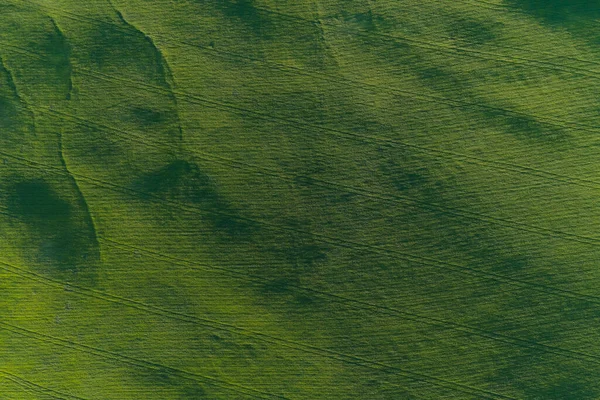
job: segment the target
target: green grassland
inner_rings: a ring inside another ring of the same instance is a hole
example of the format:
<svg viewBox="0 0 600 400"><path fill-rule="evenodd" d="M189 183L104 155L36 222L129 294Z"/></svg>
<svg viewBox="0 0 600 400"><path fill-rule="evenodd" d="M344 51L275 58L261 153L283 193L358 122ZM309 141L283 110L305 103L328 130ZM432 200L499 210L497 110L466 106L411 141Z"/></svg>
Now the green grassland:
<svg viewBox="0 0 600 400"><path fill-rule="evenodd" d="M594 1L539 0L317 1L233 0L0 0L0 398L85 400L184 399L600 399L600 169L598 159L600 147L600 6Z"/></svg>

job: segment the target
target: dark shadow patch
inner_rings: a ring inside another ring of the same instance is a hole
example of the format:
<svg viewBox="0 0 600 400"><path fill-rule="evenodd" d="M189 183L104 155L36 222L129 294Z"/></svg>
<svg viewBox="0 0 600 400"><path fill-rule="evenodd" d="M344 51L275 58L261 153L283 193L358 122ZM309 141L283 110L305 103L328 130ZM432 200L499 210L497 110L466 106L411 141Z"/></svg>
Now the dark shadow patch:
<svg viewBox="0 0 600 400"><path fill-rule="evenodd" d="M472 45L480 45L485 44L494 40L498 37L497 33L497 29L501 24L494 24L474 19L469 19L457 18L448 28L450 38L461 42L461 44Z"/></svg>
<svg viewBox="0 0 600 400"><path fill-rule="evenodd" d="M135 184L135 188L149 194L161 196L189 203L197 203L216 202L218 198L217 190L210 177L200 170L198 166L183 160L177 160L144 176Z"/></svg>
<svg viewBox="0 0 600 400"><path fill-rule="evenodd" d="M148 126L168 121L171 117L168 112L161 111L155 110L148 108L136 107L132 109L132 113L136 121L138 121L142 124Z"/></svg>
<svg viewBox="0 0 600 400"><path fill-rule="evenodd" d="M297 294L294 296L294 300L297 305L301 307L305 307L313 305L317 302L316 301L315 297L309 296L305 294Z"/></svg>
<svg viewBox="0 0 600 400"><path fill-rule="evenodd" d="M268 280L258 288L261 295L270 298L276 296L281 299L284 299L287 304L291 306L290 311L298 311L304 308L317 306L322 304L319 298L312 293L301 289L301 282L299 281L299 277L291 277L287 278L277 278Z"/></svg>
<svg viewBox="0 0 600 400"><path fill-rule="evenodd" d="M597 367L588 368L551 356L545 356L539 352L532 354L531 350L523 351L521 356L513 358L511 365L504 368L498 368L494 379L503 384L521 391L522 395L517 397L535 400L562 400L566 399L589 400L598 399L600 395L600 390L594 378L598 374Z"/></svg>
<svg viewBox="0 0 600 400"><path fill-rule="evenodd" d="M291 284L293 287L293 283L288 279L283 278L274 279L269 281L264 284L262 288L265 293L279 293L279 294L288 292L291 288L290 287Z"/></svg>
<svg viewBox="0 0 600 400"><path fill-rule="evenodd" d="M13 129L18 123L18 110L14 103L13 99L9 99L4 96L0 94L0 128L9 129Z"/></svg>
<svg viewBox="0 0 600 400"><path fill-rule="evenodd" d="M235 19L243 24L251 30L255 34L261 36L268 36L268 31L272 29L273 26L271 22L261 10L257 9L253 0L225 0L225 1L216 2L221 11L226 17Z"/></svg>
<svg viewBox="0 0 600 400"><path fill-rule="evenodd" d="M153 125L163 124L165 132L167 131L181 143L183 134L177 107L177 99L173 90L174 86L173 76L165 57L161 51L155 44L151 37L127 21L122 13L110 3L116 15L115 21L96 24L98 28L91 33L93 46L89 54L92 64L102 70L110 70L121 75L135 75L131 80L151 82L168 90L168 93L160 95L161 99L157 104L162 104L160 110L143 106L132 106L128 108L123 108L116 112L119 117L129 122L133 120L139 123L141 127L147 128Z"/></svg>
<svg viewBox="0 0 600 400"><path fill-rule="evenodd" d="M51 264L59 270L76 270L83 264L87 265L99 257L95 234L80 218L80 210L58 194L49 184L42 180L26 180L14 184L7 191L9 195L8 204L10 212L21 218L32 229L33 239L36 243L38 261Z"/></svg>
<svg viewBox="0 0 600 400"><path fill-rule="evenodd" d="M430 180L427 169L423 166L424 162L419 162L418 158L407 152L393 152L381 165L379 169L381 173L380 176L391 183L398 191L404 193L425 188L430 184Z"/></svg>
<svg viewBox="0 0 600 400"><path fill-rule="evenodd" d="M35 128L34 115L29 106L20 95L11 71L6 66L1 56L0 59L0 139L3 150L9 152L20 147L31 138L29 134L35 134Z"/></svg>
<svg viewBox="0 0 600 400"><path fill-rule="evenodd" d="M597 21L600 16L600 4L596 1L589 0L583 1L557 0L505 0L507 5L517 8L537 19L549 27L554 28L565 29L572 35L577 38L585 41L594 47L589 47L593 52L600 43L600 27L598 27Z"/></svg>
<svg viewBox="0 0 600 400"><path fill-rule="evenodd" d="M360 39L363 39L364 48L369 51L382 62L388 65L399 67L411 67L426 62L417 47L412 46L407 42L400 39L394 39L375 37L368 36Z"/></svg>
<svg viewBox="0 0 600 400"><path fill-rule="evenodd" d="M71 216L71 207L69 203L62 199L51 189L49 185L42 181L28 181L17 184L14 189L15 195L15 201L13 205L13 210L26 220L30 221L37 220L51 222L62 220L68 220Z"/></svg>
<svg viewBox="0 0 600 400"><path fill-rule="evenodd" d="M208 398L206 391L199 383L182 380L180 376L175 375L173 371L166 367L159 367L152 370L140 370L135 373L134 378L140 381L150 388L165 389L169 390L174 399L188 400L197 399L199 400Z"/></svg>
<svg viewBox="0 0 600 400"><path fill-rule="evenodd" d="M207 394L205 389L198 384L192 384L182 389L181 393L179 397L180 400L196 400L207 399L209 398Z"/></svg>
<svg viewBox="0 0 600 400"><path fill-rule="evenodd" d="M230 238L241 239L251 234L257 228L250 221L243 219L238 211L225 199L219 194L216 185L210 177L195 164L182 160L176 160L165 166L143 176L133 183L133 188L145 199L149 200L155 197L197 206L204 211L203 218L212 224L215 230L224 234Z"/></svg>
<svg viewBox="0 0 600 400"><path fill-rule="evenodd" d="M268 293L284 295L288 295L296 291L295 286L300 285L302 277L309 276L317 270L318 266L327 262L330 248L311 233L309 223L291 219L282 221L287 230L274 232L272 236L265 236L261 239L264 253L270 255L273 266L262 271L264 278L269 280L262 287L263 293ZM289 299L297 303L299 299Z"/></svg>
<svg viewBox="0 0 600 400"><path fill-rule="evenodd" d="M0 85L5 84L8 90L1 90L2 87L0 86L0 128L8 129L12 129L19 124L19 111L17 106L21 101L15 82L11 73L5 66L1 57L0 59Z"/></svg>
<svg viewBox="0 0 600 400"><path fill-rule="evenodd" d="M418 77L427 87L432 88L438 91L450 92L453 94L458 94L462 95L470 86L468 79L464 78L441 67L437 66L432 66L428 63L422 66L418 64L412 65Z"/></svg>
<svg viewBox="0 0 600 400"><path fill-rule="evenodd" d="M513 273L523 273L527 269L530 264L528 257L516 255L504 258L500 258L497 264L493 264L495 271L501 274L505 275L509 275ZM484 258L483 256L480 258Z"/></svg>
<svg viewBox="0 0 600 400"><path fill-rule="evenodd" d="M482 113L490 120L504 126L506 132L515 136L520 139L533 139L541 143L545 142L553 144L557 144L563 142L568 139L569 135L563 128L548 124L538 120L532 116L509 113L502 110L486 109L482 109Z"/></svg>
<svg viewBox="0 0 600 400"><path fill-rule="evenodd" d="M117 12L118 22L96 24L91 32L89 51L89 59L98 70L118 70L121 75L129 68L134 68L137 73L145 77L149 82L170 88L167 81L167 73L162 56L148 37L125 22L121 15Z"/></svg>
<svg viewBox="0 0 600 400"><path fill-rule="evenodd" d="M71 76L72 74L72 68L70 60L71 51L71 47L66 38L54 20L50 19L53 29L52 33L46 36L45 40L39 45L46 58L46 65L53 71L56 78L63 88L65 99L70 100L73 87Z"/></svg>
<svg viewBox="0 0 600 400"><path fill-rule="evenodd" d="M384 18L380 15L372 13L372 10L368 10L368 11L360 13L350 13L346 11L342 11L342 17L345 22L350 23L364 30L369 32L373 32L377 31L379 25L385 22Z"/></svg>
<svg viewBox="0 0 600 400"><path fill-rule="evenodd" d="M42 15L37 11L22 10L22 12L9 14L6 22L10 28L6 32L19 47L37 56L38 57L29 57L26 63L15 54L7 53L7 59L12 60L10 65L16 79L22 97L30 98L32 103L36 103L40 100L46 101L50 100L55 101L70 99L73 88L71 77L72 69L70 60L72 48L66 37L52 18L46 15Z"/></svg>
<svg viewBox="0 0 600 400"><path fill-rule="evenodd" d="M125 151L115 137L108 132L95 127L91 125L84 125L80 124L76 126L77 134L70 133L70 140L74 143L70 147L70 151L75 154L74 158L84 161L84 164L108 164L115 165L122 161L125 156Z"/></svg>
<svg viewBox="0 0 600 400"><path fill-rule="evenodd" d="M292 266L294 270L298 272L312 269L316 264L327 260L328 248L311 234L309 224L295 219L290 219L285 221L285 225L289 230L280 233L276 239L279 245L273 251L277 254L279 258L284 260L286 264Z"/></svg>
<svg viewBox="0 0 600 400"><path fill-rule="evenodd" d="M600 17L600 6L597 0L586 0L582 1L572 0L506 0L507 4L521 9L548 23L555 24L563 24L573 20L581 18L591 20L596 19Z"/></svg>

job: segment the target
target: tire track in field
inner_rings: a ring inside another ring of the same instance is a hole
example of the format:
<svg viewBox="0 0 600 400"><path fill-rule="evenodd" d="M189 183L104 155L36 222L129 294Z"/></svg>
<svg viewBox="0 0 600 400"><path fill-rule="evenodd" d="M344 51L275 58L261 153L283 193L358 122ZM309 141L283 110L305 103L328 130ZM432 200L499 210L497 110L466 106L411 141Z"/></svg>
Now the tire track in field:
<svg viewBox="0 0 600 400"><path fill-rule="evenodd" d="M499 50L507 50L518 51L524 53L550 57L553 59L562 59L576 62L581 64L581 69L590 73L600 75L600 71L588 70L584 65L589 67L600 66L600 62L592 60L561 54L552 53L535 49L529 49L512 46L489 43L486 43L485 46L493 47ZM482 0L460 0L460 3L468 7L482 8L490 10L494 10L514 15L527 16L527 13L517 6L506 3L500 4ZM564 67L564 65L552 63L552 64ZM450 39L447 37L440 37L440 39ZM444 2L438 0L439 4ZM469 11L475 11L473 9L469 9Z"/></svg>
<svg viewBox="0 0 600 400"><path fill-rule="evenodd" d="M92 214L86 198L83 193L75 176L71 172L64 153L63 142L63 136L62 132L58 131L58 154L59 160L66 173L65 174L66 178L70 181L77 196L78 202L83 211L83 217L89 230L90 238L92 242L92 247L98 252L98 260L102 259L101 247L98 241L98 235L95 222L95 218Z"/></svg>
<svg viewBox="0 0 600 400"><path fill-rule="evenodd" d="M174 86L174 82L169 63L161 50L154 42L152 38L127 20L119 9L112 0L106 0L117 15L118 19L126 26L130 27L135 32L137 32L144 37L154 51L158 62L162 66L164 83L170 92L170 98L172 99L175 110L175 114L177 122L177 126L179 135L178 140L178 150L180 153L183 143L183 131L176 96L173 90ZM130 31L121 29L114 23L107 22L107 24L114 26L118 30L122 32L131 35Z"/></svg>
<svg viewBox="0 0 600 400"><path fill-rule="evenodd" d="M508 110L500 107L487 106L477 103L467 103L463 106L452 103L457 101L448 98L420 93L412 92L396 88L383 87L358 81L347 78L339 79L329 74L312 72L291 66L287 66L263 60L238 55L238 57L242 57L253 62L259 62L272 69L278 69L282 71L308 75L314 78L323 79L329 76L329 81L335 82L341 84L350 84L356 87L361 87L367 90L373 90L376 92L385 92L413 99L417 98L420 100L443 104L452 107L461 107L465 106L478 107L487 107L493 111L499 112L505 115L513 115L528 118L529 114L522 112L512 110ZM191 47L208 50L212 56L218 52L225 54L234 54L225 51L221 51L203 46L191 44L185 42L162 38L165 42L176 43ZM118 29L119 27L109 22L83 16L71 13L67 13L70 18L81 22L83 20L93 21L97 23L111 25ZM123 33L131 35L131 32L120 29ZM425 99L417 97L426 95ZM543 121L547 124L553 125L547 121ZM562 89L555 89L556 93ZM542 121L538 116L537 121ZM78 16L79 19L73 16Z"/></svg>
<svg viewBox="0 0 600 400"><path fill-rule="evenodd" d="M548 68L559 71L568 72L571 70L578 73L589 75L596 78L600 78L600 72L592 71L584 68L570 67L565 68L565 66L547 61L542 61L519 56L503 55L497 53L469 48L448 44L443 44L436 42L396 35L380 33L376 33L360 29L354 29L341 27L320 18L319 23L352 34L359 36L368 36L379 37L394 40L402 40L426 48L430 47L438 49L454 51L456 55L464 55L469 52L473 58L484 58L482 59L518 64L524 63L533 65L542 68ZM303 17L287 14L267 8L259 7L254 7L257 11L275 15L290 20L302 21L307 24L313 25L318 22ZM25 0L31 3L36 3L30 0Z"/></svg>
<svg viewBox="0 0 600 400"><path fill-rule="evenodd" d="M480 50L448 44L444 44L423 39L418 39L409 37L382 33L378 33L357 29L341 27L335 24L322 19L318 21L309 19L295 15L287 14L267 8L259 7L252 7L259 12L270 14L293 21L300 22L309 25L322 24L355 36L378 37L390 40L398 40L413 43L415 46L427 49L440 49L452 52L457 55L515 64L530 64L539 68L544 68L592 77L596 79L600 79L600 71L595 71L580 67L565 66L547 61L533 59L522 56L504 55L493 52ZM80 21L84 20L93 21L104 24L112 24L111 22L103 21L83 15L37 3L31 0L23 0L36 7L53 11L66 17ZM187 45L185 42L173 40L159 34L157 35L171 43L177 43ZM593 62L570 58L583 63L590 63L597 64ZM548 54L548 53L525 50L529 53ZM507 48L514 49L510 47L506 47L490 45L499 49ZM552 55L555 57L562 57L559 55Z"/></svg>
<svg viewBox="0 0 600 400"><path fill-rule="evenodd" d="M505 276L497 273L483 271L458 264L434 259L429 257L420 256L379 245L366 244L358 242L305 231L286 226L282 226L264 221L222 213L215 211L202 210L196 207L181 204L177 202L163 199L154 195L124 187L80 174L75 175L93 185L136 197L142 196L153 201L177 208L184 212L199 213L205 212L260 225L274 231L296 233L302 235L309 235L318 241L342 248L353 250L358 249L383 256L402 259L408 261L419 262L437 268L443 265L455 271L472 276L477 276L522 287L528 287L543 291L544 289L551 290L547 293L572 293L577 296L574 292L569 291ZM29 166L58 174L64 174L63 170L54 166L33 161L6 153L0 152L0 154ZM600 239L585 237L581 237L587 240L600 241Z"/></svg>
<svg viewBox="0 0 600 400"><path fill-rule="evenodd" d="M90 297L132 308L144 311L149 314L156 315L188 323L196 324L216 330L228 332L234 334L252 338L267 343L283 346L294 349L301 352L312 354L344 363L348 363L366 368L380 371L382 368L375 368L369 364L357 363L357 356L339 353L339 358L334 358L330 355L328 350L313 346L308 350L292 346L294 342L288 340L276 338L266 334L253 332L236 326L216 321L211 321L201 318L185 314L164 309L129 299L88 288L68 284L27 271L0 261L0 269L23 278L36 281L40 283L48 286L66 290L84 297ZM369 363L372 361L365 360ZM300 346L304 346L300 342ZM409 376L414 379L415 377Z"/></svg>
<svg viewBox="0 0 600 400"><path fill-rule="evenodd" d="M504 108L452 99L434 95L412 92L396 88L386 88L376 85L369 84L357 81L347 80L355 84L364 85L371 88L371 90L376 89L383 91L392 91L396 94L402 96L425 101L429 101L454 107L470 107L484 109L501 113L505 115L511 115L519 117L531 117L531 115L524 112L509 110ZM573 121L564 121L559 119L546 116L544 117L536 116L535 119L549 125L565 129L570 129L569 125L585 130L584 128L595 129L600 127L591 125L578 123ZM40 5L34 2L27 0L31 3L36 4L42 8L47 8L80 22L83 20L93 21L99 23L117 26L107 21L102 21L84 16ZM413 41L429 43L430 46L436 46L436 42L429 42L415 39L411 39L382 34L376 34L387 38L404 40L409 42ZM476 52L481 52L473 49L462 48L452 45L438 45L445 49L456 49L457 51ZM519 59L533 63L544 63L553 65L557 68L561 66L546 62L538 61L520 57ZM196 45L192 45L185 42L174 41L169 39L165 39L166 42L172 42L193 47L199 47ZM590 76L600 80L600 72L595 72L586 70ZM285 66L290 70L303 70L300 68ZM501 61L507 61L502 59L488 58L488 60ZM311 72L316 76L323 76L323 73ZM262 60L254 60L265 64L269 64ZM562 68L561 71L566 72L570 72ZM366 34L372 34L369 32L364 32ZM301 18L297 17L305 21L309 21ZM556 89L557 93L561 89ZM598 133L594 131L591 133ZM287 16L292 18L296 17Z"/></svg>
<svg viewBox="0 0 600 400"><path fill-rule="evenodd" d="M2 269L12 274L56 288L63 289L81 296L94 298L132 308L148 313L188 323L198 324L216 330L223 330L235 334L251 337L257 340L294 349L301 352L306 352L345 362L349 359L357 359L366 364L357 364L364 367L370 368L371 363L378 364L377 362L299 342L283 339L218 321L198 317L183 313L177 312L109 293L58 281L20 268L1 261ZM542 350L545 352L581 361L585 361L600 365L600 357L589 354L534 342L488 331L462 324L456 323L433 317L429 317L387 306L383 306L341 295L310 288L298 285L290 284L291 288L332 300L358 310L373 311L386 315L395 316L428 325L441 326L460 332L520 347ZM141 248L106 238L100 237L101 241L121 250L134 251L145 254L154 259L189 268L195 270L205 270L223 272L233 277L255 283L264 283L270 281L262 277L236 272L226 268L203 265L186 260ZM579 299L584 299L600 305L600 299L589 296L580 295Z"/></svg>
<svg viewBox="0 0 600 400"><path fill-rule="evenodd" d="M273 394L215 378L167 366L156 362L138 359L102 349L68 340L63 339L37 332L4 322L0 322L0 328L15 334L27 337L42 342L79 351L99 357L140 368L156 370L169 373L175 376L201 383L209 382L210 385L256 398L269 399L290 399L287 397ZM456 391L471 394L485 395L487 398L498 399L517 400L513 398L482 389L472 387L468 385L454 382L440 378L387 365L382 363L365 360L355 355L343 361L349 364L360 365L364 363L374 369L385 372L393 371L399 375Z"/></svg>
<svg viewBox="0 0 600 400"><path fill-rule="evenodd" d="M312 124L297 120L280 117L273 117L263 113L235 106L231 104L210 100L194 95L183 92L178 92L180 96L185 97L187 101L193 104L207 105L209 107L224 110L228 110L241 116L246 116L250 115L259 119L267 120L290 126L303 127L326 132L330 132L336 136L349 140L353 140L365 143L394 145L418 150L431 154L435 154L456 160L474 160L483 164L517 168L522 171L529 171L556 178L562 178L574 182L592 182L596 185L600 185L600 182L591 180L571 177L517 164L496 160L492 161L469 155L446 150L413 144L384 137L369 135L362 135L329 127ZM113 81L121 81L133 87L150 91L159 91L163 89L140 82L134 82L127 80L98 73L84 72L79 71L83 74L100 80ZM580 129L597 135L600 130L593 128ZM569 129L568 125L559 127Z"/></svg>
<svg viewBox="0 0 600 400"><path fill-rule="evenodd" d="M465 333L522 347L543 349L554 354L581 360L585 358L600 365L600 356L560 348L489 331L463 324L448 321L440 318L424 316L416 313L387 306L377 304L334 293L294 284L288 286L299 291L313 294L336 301L347 306L358 310L373 311L386 315L395 315L410 320L428 325L441 326ZM269 279L250 274L237 272L225 267L217 267L206 264L201 264L188 260L127 244L103 237L101 240L111 246L124 251L134 251L154 259L179 266L201 271L215 271L228 274L233 277L255 283L268 283ZM577 299L584 298L592 303L600 304L600 297L580 295Z"/></svg>
<svg viewBox="0 0 600 400"><path fill-rule="evenodd" d="M600 238L585 237L570 233L541 227L503 218L494 217L484 214L462 209L424 201L416 200L406 196L387 194L383 192L376 192L334 182L301 175L288 174L272 169L223 157L208 153L195 151L194 154L196 158L230 167L241 168L263 175L271 176L290 183L295 183L299 180L326 188L358 195L369 198L392 203L412 206L418 208L444 212L456 216L484 223L506 227L547 237L559 238L563 240L569 240L581 243L595 245L600 243ZM133 132L128 132L102 124L92 122L87 119L61 112L49 110L40 112L56 115L60 118L85 126L115 133L127 140L142 144L142 145L159 149L172 149L171 144L149 140Z"/></svg>
<svg viewBox="0 0 600 400"><path fill-rule="evenodd" d="M29 113L32 120L32 124L35 132L36 125L35 118L35 113L34 113L30 103L27 101L25 99L21 93L17 85L14 73L7 65L3 57L0 54L0 71L2 71L6 74L7 78L7 83L14 96L18 103L22 105L27 111Z"/></svg>
<svg viewBox="0 0 600 400"><path fill-rule="evenodd" d="M184 92L176 92L176 94L186 97L188 102L195 104L207 105L213 108L229 111L245 117L249 115L261 119L293 126L307 127L318 130L328 132L347 140L353 140L366 143L395 145L450 159L471 162L476 161L476 163L501 170L511 168L517 172L525 173L559 181L589 187L583 183L592 183L596 187L600 186L600 182L591 180L572 177L538 169L499 160L492 161L470 155L413 144L388 138L371 135L367 136L332 128L281 117L273 117L263 113L239 107L229 104L210 100ZM78 72L100 80L113 81L123 81L133 87L144 90L158 92L164 94L164 89L141 82L135 82L79 68ZM4 44L23 53L41 58L36 54L29 51L9 44ZM599 130L591 127L578 129L597 135ZM572 129L567 125L555 125L557 128ZM465 104L477 107L480 105L473 103ZM508 110L496 109L508 113L514 113ZM553 124L541 119L536 119L551 125ZM450 99L446 99L451 103L456 101ZM459 107L464 105L457 104L454 106ZM591 142L584 148L595 143ZM416 96L422 95L410 92ZM428 96L435 98L437 96Z"/></svg>
<svg viewBox="0 0 600 400"><path fill-rule="evenodd" d="M560 352L564 355L571 356L577 355L593 359L598 357L584 353L580 353L516 338L506 335L498 334L465 325L458 324L440 319L428 317L392 308L354 299L340 295L296 285L290 283L290 287L315 294L335 300L347 305L353 304L352 308L370 311L377 311L386 314L392 313L407 319L427 324L440 325L479 336L511 344L535 346ZM251 282L269 283L269 279L236 272L227 268L204 265L200 269L198 263L155 252L119 242L108 238L101 237L100 240L122 250L125 249L138 251L158 260L166 261L175 265L190 267L197 270L207 270L223 272L235 277ZM164 309L125 298L73 285L67 283L65 288L72 292L74 287L84 291L80 295L92 294L103 296L108 296L108 301L116 302L126 306L133 306L144 311L165 316L163 313L171 314L166 316L188 322L195 321L215 329L223 328L211 324L224 325L217 321L212 321L180 313L174 313ZM53 286L62 287L62 283L31 272L26 271L4 262L6 271L30 279L34 278L42 283L52 282ZM572 293L579 300L583 299L593 303L600 304L600 298ZM224 324L237 330L245 329ZM266 335L272 340L284 340ZM264 335L256 332L251 332L252 334ZM303 346L302 343L291 343Z"/></svg>
<svg viewBox="0 0 600 400"><path fill-rule="evenodd" d="M203 383L255 398L266 399L288 399L287 397L273 394L216 378L195 373L163 365L159 363L145 360L138 359L102 349L68 340L63 339L29 330L3 321L0 324L0 329L22 336L53 345L68 348L109 360L140 368L170 373L174 376L194 381L198 383Z"/></svg>
<svg viewBox="0 0 600 400"><path fill-rule="evenodd" d="M251 115L256 118L267 120L287 125L294 125L324 131L336 133L340 135L356 137L363 140L375 139L394 142L394 139L380 138L370 135L362 135L321 125L311 123L296 119L280 116L275 116L258 111L245 108L226 102L212 100L205 97L178 90L174 91L180 98L192 104L202 104L214 108L224 110L232 110L240 115L245 116ZM152 93L157 93L164 94L164 89L144 82L130 80L123 78L108 75L83 68L79 68L77 73L109 82L113 81L124 84L136 89L145 90ZM453 107L468 107L479 108L508 115L514 115L518 117L532 117L530 115L499 108L483 105L476 103L471 103L435 96L406 92L413 98L419 99L424 98L438 99L434 102L447 104ZM575 129L598 135L600 126L584 124L547 117L536 117L535 120L557 128L568 129Z"/></svg>
<svg viewBox="0 0 600 400"><path fill-rule="evenodd" d="M14 383L23 389L24 391L36 393L55 399L64 400L91 400L80 397L60 392L38 384L11 373L4 371L0 370L0 375L5 379Z"/></svg>

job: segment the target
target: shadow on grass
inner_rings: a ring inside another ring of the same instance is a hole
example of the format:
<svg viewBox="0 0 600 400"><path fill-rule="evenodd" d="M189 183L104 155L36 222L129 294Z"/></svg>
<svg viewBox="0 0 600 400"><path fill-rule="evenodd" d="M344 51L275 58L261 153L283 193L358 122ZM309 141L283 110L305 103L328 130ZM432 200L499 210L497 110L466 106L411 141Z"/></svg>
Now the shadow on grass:
<svg viewBox="0 0 600 400"><path fill-rule="evenodd" d="M589 49L595 50L596 46L600 44L600 27L598 27L597 20L600 16L600 2L589 0L581 1L559 0L506 0L507 5L518 8L552 28L564 29L576 38L584 41L593 46Z"/></svg>
<svg viewBox="0 0 600 400"><path fill-rule="evenodd" d="M218 6L225 16L227 17L236 19L247 27L255 34L259 36L263 36L266 35L271 27L271 22L261 10L257 9L253 0L227 0L223 1L217 2Z"/></svg>
<svg viewBox="0 0 600 400"><path fill-rule="evenodd" d="M46 181L39 180L24 180L14 183L8 190L9 195L8 206L11 213L20 217L29 227L33 234L34 246L37 250L37 257L38 261L52 265L58 270L75 270L82 264L87 265L99 257L95 233L89 226L82 212L61 196Z"/></svg>
<svg viewBox="0 0 600 400"><path fill-rule="evenodd" d="M536 17L541 19L547 23L556 24L564 24L576 18L580 18L590 20L600 17L600 3L595 0L579 1L575 0L507 0L508 4L519 8Z"/></svg>
<svg viewBox="0 0 600 400"><path fill-rule="evenodd" d="M256 228L253 223L242 218L238 211L219 193L216 185L210 177L195 164L182 160L176 160L165 166L144 175L133 183L133 188L146 199L150 200L155 197L190 205L198 206L203 212L202 217L211 224L216 231L230 238L242 239L247 236L251 235Z"/></svg>

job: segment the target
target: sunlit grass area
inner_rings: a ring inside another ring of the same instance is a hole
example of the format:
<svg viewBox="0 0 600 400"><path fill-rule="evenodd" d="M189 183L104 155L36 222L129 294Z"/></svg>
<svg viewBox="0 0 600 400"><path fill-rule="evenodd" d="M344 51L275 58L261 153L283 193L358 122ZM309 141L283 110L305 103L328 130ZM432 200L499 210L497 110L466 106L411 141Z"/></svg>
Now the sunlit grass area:
<svg viewBox="0 0 600 400"><path fill-rule="evenodd" d="M597 320L600 315L600 169L598 165L600 69L600 7L593 1L485 0L429 1L119 0L0 0L0 387L1 399L135 400L184 399L600 399L600 349Z"/></svg>

